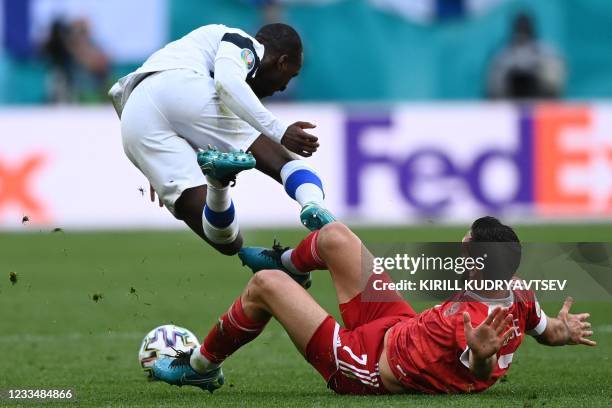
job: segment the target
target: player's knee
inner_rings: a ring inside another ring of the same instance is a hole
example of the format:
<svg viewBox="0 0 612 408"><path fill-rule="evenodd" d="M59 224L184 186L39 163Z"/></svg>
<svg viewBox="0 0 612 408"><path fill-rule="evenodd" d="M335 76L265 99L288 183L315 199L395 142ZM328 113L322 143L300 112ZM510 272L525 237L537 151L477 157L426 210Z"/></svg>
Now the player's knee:
<svg viewBox="0 0 612 408"><path fill-rule="evenodd" d="M334 222L324 226L320 231L317 240L317 246L319 251L323 253L327 252L330 253L346 246L351 240L357 238L350 229L340 222Z"/></svg>
<svg viewBox="0 0 612 408"><path fill-rule="evenodd" d="M261 270L253 275L249 283L250 293L255 297L266 297L276 293L282 292L285 285L292 279L285 273L278 270Z"/></svg>

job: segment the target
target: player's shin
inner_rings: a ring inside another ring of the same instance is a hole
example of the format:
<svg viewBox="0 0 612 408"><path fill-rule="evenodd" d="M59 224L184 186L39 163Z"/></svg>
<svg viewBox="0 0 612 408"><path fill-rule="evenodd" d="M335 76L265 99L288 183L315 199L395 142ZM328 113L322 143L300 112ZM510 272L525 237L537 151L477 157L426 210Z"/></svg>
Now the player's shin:
<svg viewBox="0 0 612 408"><path fill-rule="evenodd" d="M254 320L246 315L242 305L241 296L232 305L228 311L220 317L218 322L211 330L206 337L199 349L192 354L190 363L194 370L202 372L218 367L223 361L241 347L256 338L263 330L270 319L270 315L260 320Z"/></svg>
<svg viewBox="0 0 612 408"><path fill-rule="evenodd" d="M239 227L235 215L235 209L229 193L229 186L221 186L209 180L207 191L206 202L203 214L203 230L208 239L214 243L219 244L228 244L233 242L237 238L239 231Z"/></svg>
<svg viewBox="0 0 612 408"><path fill-rule="evenodd" d="M324 194L322 181L311 166L302 160L293 160L285 164L281 170L281 178L286 191L288 195L299 203L303 207L308 204L314 204L323 207Z"/></svg>

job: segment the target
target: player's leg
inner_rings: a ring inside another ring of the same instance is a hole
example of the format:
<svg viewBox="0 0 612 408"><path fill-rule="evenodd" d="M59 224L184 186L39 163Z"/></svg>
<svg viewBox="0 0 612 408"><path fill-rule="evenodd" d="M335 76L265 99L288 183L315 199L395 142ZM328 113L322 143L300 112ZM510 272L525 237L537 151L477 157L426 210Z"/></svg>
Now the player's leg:
<svg viewBox="0 0 612 408"><path fill-rule="evenodd" d="M328 269L331 274L339 303L347 302L363 291L365 280L371 272L364 269L364 265L371 265L372 255L362 244L360 239L345 226L338 222L332 222L321 229L310 233L293 249L275 245L272 249L253 247L244 248L240 251L239 256L245 265L251 268L254 273L267 268L274 268L284 270L300 284L303 280L302 276L308 276L311 271Z"/></svg>
<svg viewBox="0 0 612 408"><path fill-rule="evenodd" d="M283 181L281 177L281 171L284 165L291 161L295 160L288 151L279 144L262 135L258 136L249 148L257 160L256 169L267 175L275 180L279 183L283 184ZM322 192L313 200L323 200L323 194Z"/></svg>
<svg viewBox="0 0 612 408"><path fill-rule="evenodd" d="M281 271L275 270L267 270L265 274L258 276L259 274L254 275L250 282L251 287L246 289L242 297L246 315L253 319L263 321L267 315L271 315L282 325L300 353L304 355L309 341L316 330L329 315L312 297L306 290Z"/></svg>
<svg viewBox="0 0 612 408"><path fill-rule="evenodd" d="M283 326L299 351L305 356L309 342L317 330L329 316L307 292L284 273L276 270L265 270L253 276L241 295L219 319L206 336L200 347L192 351L190 355L180 354L178 358L158 359L153 366L153 373L155 377L171 384L196 385L212 391L222 385L223 380L219 383L218 378L224 378L220 367L224 360L241 347L253 340L261 333L271 318L275 317Z"/></svg>
<svg viewBox="0 0 612 408"><path fill-rule="evenodd" d="M312 232L293 249L286 249L276 252L278 263L293 276L319 269L329 269L335 288L341 313L346 327L350 329L372 320L386 316L414 316L415 312L401 297L398 292L389 290L379 291L373 289L373 283L375 279L390 280L387 274L373 275L373 256L356 235L346 226L338 222L334 222L325 226L319 231ZM239 254L242 260L251 267L263 258L255 251L248 257L243 256L247 253L244 248Z"/></svg>
<svg viewBox="0 0 612 408"><path fill-rule="evenodd" d="M178 219L182 219L193 231L221 253L227 255L235 255L243 245L243 239L239 231L234 208L228 193L220 192L209 184L185 190L175 203L175 214Z"/></svg>
<svg viewBox="0 0 612 408"><path fill-rule="evenodd" d="M165 77L170 73L163 72L147 78L133 91L123 111L121 124L124 149L127 156L146 176L168 210L177 218L183 220L195 232L223 254L235 254L242 245L242 241L227 188L206 188L207 180L198 165L193 147L182 137L178 134L168 120L175 113L159 108L159 101L165 98L164 89L173 83ZM212 211L204 211L207 205L213 206ZM189 109L184 109L184 113L189 113Z"/></svg>
<svg viewBox="0 0 612 408"><path fill-rule="evenodd" d="M284 147L261 135L250 145L249 149L253 154L257 162L257 169L284 185L285 190L290 197L299 203L302 208L300 216L302 223L311 230L316 230L335 219L331 213L325 209L323 183L313 167L303 160L295 159Z"/></svg>
<svg viewBox="0 0 612 408"><path fill-rule="evenodd" d="M202 222L202 229L205 236L218 249L229 255L236 253L242 245L235 207L230 195L230 183L240 171L247 170L254 167L255 161L251 155L239 151L241 146L232 147L231 141L227 141L230 135L237 135L248 140L252 133L242 131L238 124L227 119L224 109L214 97L214 83L210 77L188 70L173 70L163 73L164 78L158 78L156 83L149 84L152 100L171 128L191 146L202 150L197 154L197 162L205 176L207 187L204 205L202 205L201 194L190 194L184 198L185 205L179 207L181 217L192 220L194 226L198 227L198 217ZM210 145L222 150L211 149Z"/></svg>
<svg viewBox="0 0 612 408"><path fill-rule="evenodd" d="M198 352L192 354L191 365L197 371L204 372L212 367L215 368L238 349L258 336L272 317L276 318L285 329L300 353L305 354L306 347L313 334L323 321L327 318L328 314L307 292L284 273L277 270L263 270L252 277L242 294L212 328L204 340Z"/></svg>
<svg viewBox="0 0 612 408"><path fill-rule="evenodd" d="M288 250L282 256L283 264L295 271L305 271L319 269L329 269L339 304L346 303L363 291L367 279L371 273L372 255L357 236L347 227L339 222L334 222L324 226L320 231L311 232L295 249Z"/></svg>
<svg viewBox="0 0 612 408"><path fill-rule="evenodd" d="M378 274L373 274L373 255L363 244L359 237L343 224L338 222L334 222L323 227L318 233L316 240L316 245L311 245L311 252L303 251L299 262L292 262L295 267L300 270L321 269L321 263L325 265L330 272L335 287L341 314L346 328L351 329L376 319L389 316L397 316L412 317L417 314L396 290L375 290L374 281L379 279L386 282L393 281L386 273ZM300 257L291 256L289 260L293 260ZM299 245L294 251L301 249Z"/></svg>

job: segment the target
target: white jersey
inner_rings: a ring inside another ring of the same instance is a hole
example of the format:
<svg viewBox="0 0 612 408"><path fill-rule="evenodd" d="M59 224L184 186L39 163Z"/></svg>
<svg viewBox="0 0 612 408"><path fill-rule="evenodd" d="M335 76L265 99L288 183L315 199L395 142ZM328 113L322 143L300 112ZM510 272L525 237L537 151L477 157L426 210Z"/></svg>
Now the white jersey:
<svg viewBox="0 0 612 408"><path fill-rule="evenodd" d="M272 140L279 142L288 127L264 107L247 83L247 79L255 76L265 52L264 46L255 39L241 30L220 25L207 25L195 30L178 40L170 43L149 57L145 63L134 72L120 79L111 89L109 93L117 113L121 117L123 109L133 89L145 78L152 73L177 69L188 69L209 76L214 83L214 90L219 98L235 115Z"/></svg>

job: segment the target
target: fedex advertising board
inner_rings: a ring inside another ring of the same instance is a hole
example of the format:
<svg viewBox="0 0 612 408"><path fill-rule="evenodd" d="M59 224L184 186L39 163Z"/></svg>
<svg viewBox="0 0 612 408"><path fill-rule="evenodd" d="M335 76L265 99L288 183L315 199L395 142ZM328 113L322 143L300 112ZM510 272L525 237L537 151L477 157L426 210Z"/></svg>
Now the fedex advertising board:
<svg viewBox="0 0 612 408"><path fill-rule="evenodd" d="M387 113L349 113L345 120L346 177L344 196L347 210L353 209L364 216L387 198L392 198L380 215L394 220L399 212L411 217L429 216L460 220L486 213L540 217L559 217L594 218L610 216L612 206L612 112L609 106L549 105L518 107L503 105L449 105L435 107L402 107Z"/></svg>
<svg viewBox="0 0 612 408"><path fill-rule="evenodd" d="M321 141L321 149L310 161L318 170L324 181L328 205L342 220L364 224L406 224L427 222L466 223L483 214L497 214L509 221L562 221L579 219L608 220L612 214L612 105L601 104L516 106L503 104L449 104L403 105L373 108L311 105L277 105L270 108L286 121L307 120L318 124L315 130ZM118 120L110 107L98 108L56 108L6 109L0 111L0 228L31 229L55 226L67 228L183 228L165 209L160 209L148 201L148 182L123 154ZM245 226L297 226L299 209L277 183L256 171L241 174L232 192L240 222ZM25 225L21 224L25 215L30 221Z"/></svg>

